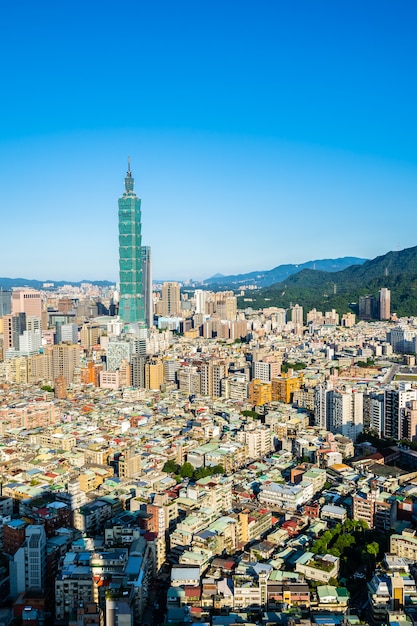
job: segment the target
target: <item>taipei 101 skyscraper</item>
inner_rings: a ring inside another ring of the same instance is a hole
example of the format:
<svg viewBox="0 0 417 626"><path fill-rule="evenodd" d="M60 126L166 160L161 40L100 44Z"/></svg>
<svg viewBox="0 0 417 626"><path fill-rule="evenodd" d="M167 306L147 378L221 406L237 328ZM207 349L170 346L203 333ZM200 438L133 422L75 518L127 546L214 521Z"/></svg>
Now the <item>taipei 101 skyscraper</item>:
<svg viewBox="0 0 417 626"><path fill-rule="evenodd" d="M141 201L134 191L134 181L130 168L130 159L129 157L127 174L125 180L125 191L118 201L119 241L119 257L120 291L119 314L122 320L127 324L145 322L145 306L142 261L141 208Z"/></svg>

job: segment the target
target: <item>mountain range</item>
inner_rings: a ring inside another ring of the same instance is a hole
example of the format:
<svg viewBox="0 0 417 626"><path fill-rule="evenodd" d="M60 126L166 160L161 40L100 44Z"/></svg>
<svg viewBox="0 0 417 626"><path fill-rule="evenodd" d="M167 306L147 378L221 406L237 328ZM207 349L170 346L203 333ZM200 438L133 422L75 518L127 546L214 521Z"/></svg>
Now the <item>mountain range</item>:
<svg viewBox="0 0 417 626"><path fill-rule="evenodd" d="M64 281L40 280L21 278L8 278L4 277L0 279L0 288L6 291L16 287L25 287L39 290L44 288L43 285L48 283L53 284L54 288L66 285L79 286L84 283L88 283L100 287L105 287L114 286L115 282L105 281L94 281L90 280L74 281Z"/></svg>
<svg viewBox="0 0 417 626"><path fill-rule="evenodd" d="M203 282L212 289L214 285L223 290L227 288L234 289L244 285L252 285L258 287L267 287L279 282L286 280L289 276L296 274L305 269L309 269L318 270L326 272L337 272L353 265L359 265L364 263L366 259L354 257L342 257L344 258L315 260L306 262L301 264L290 264L280 265L270 270L256 271L243 274L225 276L220 274L216 274Z"/></svg>
<svg viewBox="0 0 417 626"><path fill-rule="evenodd" d="M205 285L213 289L217 287L220 291L227 288L235 289L242 285L253 285L257 287L265 287L284 280L289 276L306 268L316 269L331 272L339 271L354 264L361 264L366 260L354 257L345 257L343 258L310 261L298 265L294 264L280 265L271 270L255 271L250 273L233 276L227 276L218 274L204 281ZM51 283L56 287L60 287L66 285L79 286L83 283L87 283L102 287L113 286L116 283L109 281L94 281L85 279L81 281L65 281L39 280L23 278L8 278L4 277L0 279L0 289L7 290L18 287L27 287L35 289L42 289L44 284ZM165 280L154 281L155 282L173 282Z"/></svg>
<svg viewBox="0 0 417 626"><path fill-rule="evenodd" d="M276 306L286 308L297 302L307 310L314 308L324 311L335 308L340 314L352 310L357 312L357 302L361 295L372 295L377 297L379 289L385 287L391 290L391 311L396 312L398 316L417 316L417 246L399 251L392 251L358 265L353 265L341 271L331 273L317 270L305 269L274 285L254 291L251 295L250 307L257 308L268 306Z"/></svg>

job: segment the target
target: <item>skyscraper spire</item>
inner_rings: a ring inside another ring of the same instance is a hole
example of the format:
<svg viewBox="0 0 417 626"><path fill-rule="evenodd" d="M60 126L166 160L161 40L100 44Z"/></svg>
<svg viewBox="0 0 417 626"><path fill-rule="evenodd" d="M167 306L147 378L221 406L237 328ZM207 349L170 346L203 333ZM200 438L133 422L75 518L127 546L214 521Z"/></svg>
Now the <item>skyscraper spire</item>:
<svg viewBox="0 0 417 626"><path fill-rule="evenodd" d="M132 192L133 194L134 186L134 181L130 168L130 156L128 156L128 167L127 174L125 180L125 187L126 193Z"/></svg>
<svg viewBox="0 0 417 626"><path fill-rule="evenodd" d="M126 324L145 322L145 308L143 278L142 261L141 212L141 201L133 191L134 181L130 169L130 158L129 156L127 174L125 180L125 191L123 195L118 201L119 213L119 254L120 288L119 315Z"/></svg>

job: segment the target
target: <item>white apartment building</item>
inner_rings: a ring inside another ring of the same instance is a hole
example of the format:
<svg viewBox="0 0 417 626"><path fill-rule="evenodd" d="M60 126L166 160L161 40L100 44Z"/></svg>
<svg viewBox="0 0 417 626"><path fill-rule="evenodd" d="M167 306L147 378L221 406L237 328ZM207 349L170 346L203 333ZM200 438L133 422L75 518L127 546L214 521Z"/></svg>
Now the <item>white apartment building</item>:
<svg viewBox="0 0 417 626"><path fill-rule="evenodd" d="M314 496L314 489L313 484L302 481L299 485L272 483L263 485L259 497L259 502L266 505L270 508L278 508L287 511L295 511L300 506L309 501Z"/></svg>

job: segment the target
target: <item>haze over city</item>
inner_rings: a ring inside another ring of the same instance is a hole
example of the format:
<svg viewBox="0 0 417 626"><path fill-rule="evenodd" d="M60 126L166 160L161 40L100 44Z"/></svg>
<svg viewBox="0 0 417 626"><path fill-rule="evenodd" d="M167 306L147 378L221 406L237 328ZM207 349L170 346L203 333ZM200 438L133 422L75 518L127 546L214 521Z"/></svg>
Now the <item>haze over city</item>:
<svg viewBox="0 0 417 626"><path fill-rule="evenodd" d="M0 119L0 203L2 207L0 275L55 280L118 279L117 207L130 154L137 195L142 199L142 243L152 246L154 279L204 279L218 272L226 274L268 269L280 264L349 255L368 258L415 245L417 188L415 41L416 6L414 2L318 3L230 2L133 3L120 6L109 2L32 4L26 1L5 7L0 45L3 59L3 114Z"/></svg>

